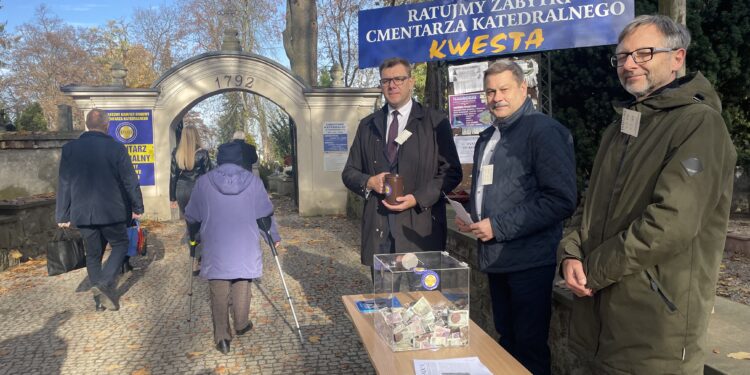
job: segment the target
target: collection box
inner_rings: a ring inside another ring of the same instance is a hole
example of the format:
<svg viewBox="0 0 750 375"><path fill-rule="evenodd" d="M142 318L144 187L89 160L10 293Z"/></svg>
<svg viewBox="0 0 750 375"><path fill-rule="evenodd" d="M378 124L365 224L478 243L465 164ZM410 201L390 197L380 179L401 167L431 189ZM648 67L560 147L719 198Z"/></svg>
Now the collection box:
<svg viewBox="0 0 750 375"><path fill-rule="evenodd" d="M374 326L379 335L393 351L403 351L467 346L469 342L469 311L470 269L466 263L458 261L446 252L434 251L409 253L379 254L374 256L374 280L373 291L377 297L374 310L371 314Z"/></svg>

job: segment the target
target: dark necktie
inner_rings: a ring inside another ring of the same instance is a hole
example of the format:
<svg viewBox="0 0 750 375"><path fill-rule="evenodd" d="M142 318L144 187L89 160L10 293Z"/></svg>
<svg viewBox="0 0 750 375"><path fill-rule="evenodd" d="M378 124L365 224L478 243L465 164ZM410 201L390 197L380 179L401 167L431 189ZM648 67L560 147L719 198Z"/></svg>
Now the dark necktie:
<svg viewBox="0 0 750 375"><path fill-rule="evenodd" d="M398 133L399 124L398 123L398 117L399 113L395 109L392 113L393 118L389 128L388 133L387 154L389 161L394 162L397 156L398 145L395 141Z"/></svg>

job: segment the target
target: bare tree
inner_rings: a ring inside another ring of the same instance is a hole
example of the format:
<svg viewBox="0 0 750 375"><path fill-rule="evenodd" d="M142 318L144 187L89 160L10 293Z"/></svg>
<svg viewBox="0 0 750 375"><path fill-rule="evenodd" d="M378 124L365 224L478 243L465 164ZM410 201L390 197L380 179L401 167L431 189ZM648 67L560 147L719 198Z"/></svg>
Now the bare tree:
<svg viewBox="0 0 750 375"><path fill-rule="evenodd" d="M176 4L163 4L157 7L143 8L135 8L131 25L131 33L135 41L143 45L151 54L149 61L152 69L160 76L178 62L188 57L190 52L188 41L189 28L184 26L189 24L188 16L184 11L184 1Z"/></svg>
<svg viewBox="0 0 750 375"><path fill-rule="evenodd" d="M358 10L369 7L375 4L375 0L318 0L318 7L320 11L318 16L319 22L319 30L320 60L324 61L329 67L336 63L341 66L344 74L344 83L346 87L357 86L371 86L375 82L363 82L363 77L358 67Z"/></svg>
<svg viewBox="0 0 750 375"><path fill-rule="evenodd" d="M279 0L188 0L182 9L187 16L185 22L189 25L187 37L194 43L195 47L194 53L200 53L220 50L224 30L229 27L239 30L241 44L244 51L260 54L273 57L276 52L276 47L280 42L280 27L282 18L279 12Z"/></svg>
<svg viewBox="0 0 750 375"><path fill-rule="evenodd" d="M292 71L296 73L309 84L313 86L317 84L317 41L318 37L317 10L316 2L309 0L287 0L286 27L283 32L284 48L289 59Z"/></svg>
<svg viewBox="0 0 750 375"><path fill-rule="evenodd" d="M62 103L71 104L73 103L59 91L59 87L71 83L92 85L102 81L105 74L101 66L92 58L98 52L96 43L91 42L97 39L91 35L91 31L66 25L62 20L49 14L46 6L41 6L37 9L35 19L18 27L16 40L9 51L5 77L6 81L3 89L3 97L9 100L12 107L17 115L25 107L37 101L43 109L45 119L48 124L56 124L57 105Z"/></svg>
<svg viewBox="0 0 750 375"><path fill-rule="evenodd" d="M123 64L128 71L126 81L126 86L138 88L149 87L157 79L157 73L152 67L153 54L142 45L131 43L131 37L130 26L122 20L116 21L111 19L104 28L92 28L91 33L97 36L101 51L98 52L94 59L102 65L105 72L109 73L113 64L119 62Z"/></svg>

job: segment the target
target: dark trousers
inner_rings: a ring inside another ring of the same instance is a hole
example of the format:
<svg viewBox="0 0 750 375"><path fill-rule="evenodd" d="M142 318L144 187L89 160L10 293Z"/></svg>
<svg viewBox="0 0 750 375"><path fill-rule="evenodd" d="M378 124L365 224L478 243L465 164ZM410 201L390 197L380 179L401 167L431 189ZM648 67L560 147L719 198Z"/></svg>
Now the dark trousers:
<svg viewBox="0 0 750 375"><path fill-rule="evenodd" d="M180 213L180 216L184 218L184 212L187 205L190 199L192 191L194 187L194 182L189 181L185 180L178 180L176 187L176 197ZM193 248L190 248L190 256L198 258L200 261L201 255L201 246ZM196 240L200 239L199 235L196 235ZM189 236L186 229L185 237Z"/></svg>
<svg viewBox="0 0 750 375"><path fill-rule="evenodd" d="M556 267L552 265L509 273L488 273L489 287L491 295L495 328L501 337L499 343L506 350L531 372L536 375L551 374L550 351L547 343L551 316L551 305L553 281Z"/></svg>
<svg viewBox="0 0 750 375"><path fill-rule="evenodd" d="M114 288L117 275L119 274L126 255L129 242L125 222L108 225L96 226L86 226L78 227L84 241L86 250L87 271L91 285L106 288ZM112 252L103 266L102 264L103 252L108 242L112 246Z"/></svg>
<svg viewBox="0 0 750 375"><path fill-rule="evenodd" d="M215 342L218 343L223 340L231 340L232 336L229 319L229 307L231 302L233 319L235 330L240 330L246 328L249 323L249 309L251 297L250 286L250 280L242 279L228 280L213 279L209 281L210 298Z"/></svg>

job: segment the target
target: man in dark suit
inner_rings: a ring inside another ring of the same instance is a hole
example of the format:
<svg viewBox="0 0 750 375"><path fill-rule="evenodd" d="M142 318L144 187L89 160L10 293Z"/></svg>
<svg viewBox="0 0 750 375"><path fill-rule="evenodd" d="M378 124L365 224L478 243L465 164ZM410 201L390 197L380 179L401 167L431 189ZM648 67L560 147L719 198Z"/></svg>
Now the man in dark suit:
<svg viewBox="0 0 750 375"><path fill-rule="evenodd" d="M451 191L461 182L462 172L449 121L442 113L424 107L411 98L414 83L409 62L399 58L384 60L379 69L381 89L388 104L378 111L361 120L342 174L342 179L347 188L365 198L361 238L361 263L372 267L374 254L401 252L444 250L447 232L445 204L441 193ZM385 174L398 173L403 179L404 195L398 198L395 206L385 202Z"/></svg>
<svg viewBox="0 0 750 375"><path fill-rule="evenodd" d="M56 207L56 219L59 227L69 227L71 223L79 229L85 242L87 257L87 269L97 310L101 310L99 303L110 310L119 310L118 297L114 289L117 276L126 254L129 242L126 227L128 220L140 218L144 210L140 186L129 155L125 147L108 135L109 120L106 112L99 109L91 109L86 118L87 131L79 137L63 146L60 165ZM112 252L102 268L103 251L107 243L111 244Z"/></svg>

